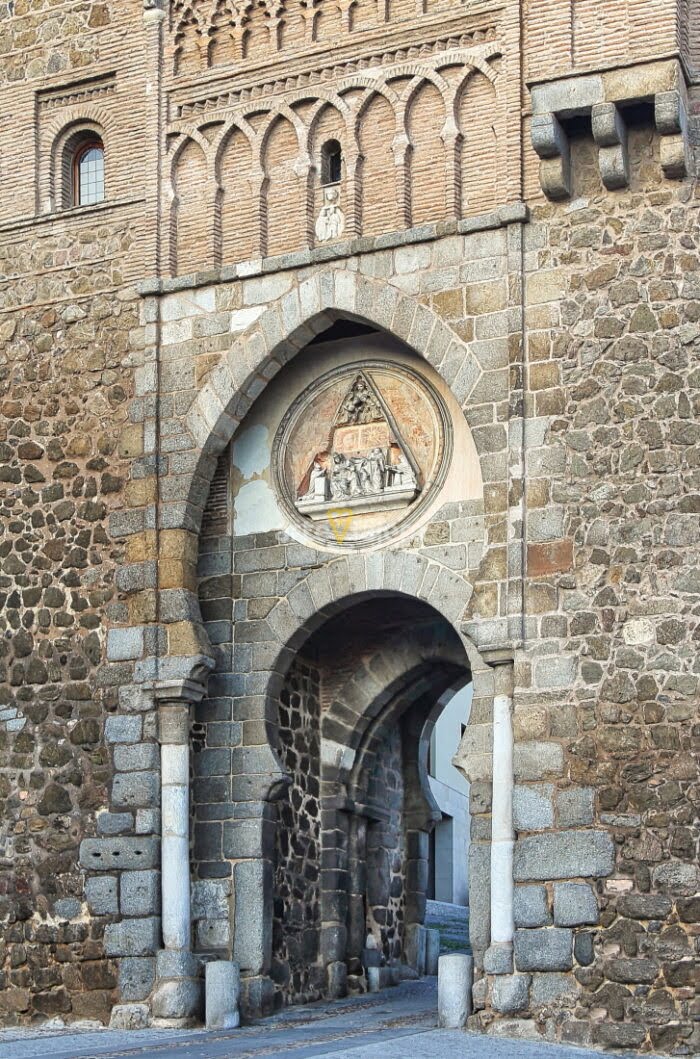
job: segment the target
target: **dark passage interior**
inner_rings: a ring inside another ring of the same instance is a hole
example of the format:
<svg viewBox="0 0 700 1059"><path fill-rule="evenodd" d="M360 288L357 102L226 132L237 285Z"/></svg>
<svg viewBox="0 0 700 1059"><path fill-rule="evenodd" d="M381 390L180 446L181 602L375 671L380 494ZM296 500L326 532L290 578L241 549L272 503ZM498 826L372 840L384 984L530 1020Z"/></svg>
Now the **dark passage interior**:
<svg viewBox="0 0 700 1059"><path fill-rule="evenodd" d="M367 990L373 980L388 984L400 981L416 963L416 930L424 920L428 887L429 835L441 815L431 794L426 767L432 726L443 707L445 693L470 679L465 652L453 629L430 606L402 596L370 596L323 624L303 645L286 672L278 702L277 750L290 782L276 804L272 975L279 1005Z"/></svg>

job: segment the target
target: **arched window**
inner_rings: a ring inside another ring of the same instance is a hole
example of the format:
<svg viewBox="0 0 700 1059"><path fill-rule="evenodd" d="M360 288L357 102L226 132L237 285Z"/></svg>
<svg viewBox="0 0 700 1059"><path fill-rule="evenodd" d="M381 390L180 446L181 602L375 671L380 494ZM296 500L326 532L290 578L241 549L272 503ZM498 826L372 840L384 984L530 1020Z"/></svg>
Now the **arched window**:
<svg viewBox="0 0 700 1059"><path fill-rule="evenodd" d="M82 206L97 203L103 201L105 197L104 145L99 138L94 137L81 143L75 151L73 157L73 172L72 176L73 200L73 205Z"/></svg>
<svg viewBox="0 0 700 1059"><path fill-rule="evenodd" d="M342 149L338 140L332 139L325 142L321 149L321 183L323 186L337 183L342 179Z"/></svg>

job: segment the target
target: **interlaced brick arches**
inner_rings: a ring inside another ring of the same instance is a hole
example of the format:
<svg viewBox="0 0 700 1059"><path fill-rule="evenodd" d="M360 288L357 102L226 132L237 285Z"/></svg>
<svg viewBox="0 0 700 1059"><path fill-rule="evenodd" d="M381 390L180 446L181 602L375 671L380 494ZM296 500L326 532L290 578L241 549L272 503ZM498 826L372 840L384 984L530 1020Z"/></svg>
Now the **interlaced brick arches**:
<svg viewBox="0 0 700 1059"><path fill-rule="evenodd" d="M174 0L170 15L173 67L176 76L193 75L214 67L256 59L270 60L278 53L337 41L346 35L372 31L386 25L438 14L442 11L454 13L461 5L459 0Z"/></svg>
<svg viewBox="0 0 700 1059"><path fill-rule="evenodd" d="M462 49L388 67L380 74L355 73L341 79L335 87L296 90L262 109L259 99L249 99L219 122L199 128L186 121L175 123L170 169L172 196L170 266L179 274L260 257L273 256L309 248L315 244L314 224L323 203L320 182L321 145L332 138L342 144L343 166L338 192L345 225L337 239L373 236L417 225L483 212L505 199L505 148L503 104L498 91L497 55Z"/></svg>

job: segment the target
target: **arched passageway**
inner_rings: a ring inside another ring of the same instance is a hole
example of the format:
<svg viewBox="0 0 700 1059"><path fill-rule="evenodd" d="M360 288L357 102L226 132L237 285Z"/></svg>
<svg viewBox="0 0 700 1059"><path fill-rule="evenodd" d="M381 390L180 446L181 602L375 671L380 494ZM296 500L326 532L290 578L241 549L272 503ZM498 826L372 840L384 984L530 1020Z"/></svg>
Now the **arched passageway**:
<svg viewBox="0 0 700 1059"><path fill-rule="evenodd" d="M378 967L377 977L387 985L399 981L407 966L415 963L415 930L424 921L428 884L429 834L441 816L429 785L426 764L432 725L443 708L446 693L470 680L464 648L448 623L426 604L396 595L378 594L326 621L297 652L285 675L279 697L276 748L291 783L276 805L272 976L281 1002L295 1002L367 988L369 967Z"/></svg>
<svg viewBox="0 0 700 1059"><path fill-rule="evenodd" d="M485 668L462 626L484 542L483 486L478 454L465 416L438 372L396 337L355 316L335 319L280 370L252 404L228 448L221 453L202 524L199 552L199 602L206 633L216 653L216 668L193 728L193 913L199 953L238 960L242 969L244 1011L263 1012L281 1006L397 981L419 959L428 887L429 835L440 814L430 789L426 769L431 727L450 695Z"/></svg>

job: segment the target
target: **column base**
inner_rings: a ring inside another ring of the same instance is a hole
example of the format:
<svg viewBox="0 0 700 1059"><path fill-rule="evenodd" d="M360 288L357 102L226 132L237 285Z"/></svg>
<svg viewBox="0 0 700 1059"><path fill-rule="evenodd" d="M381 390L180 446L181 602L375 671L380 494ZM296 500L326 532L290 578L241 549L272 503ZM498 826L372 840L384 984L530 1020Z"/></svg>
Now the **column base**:
<svg viewBox="0 0 700 1059"><path fill-rule="evenodd" d="M201 975L201 961L189 952L178 950L162 950L156 956L156 984L151 1003L151 1010L155 1025L164 1025L173 1028L186 1028L203 1020L204 1010L204 985Z"/></svg>

